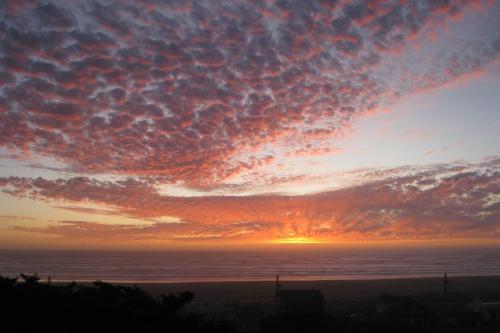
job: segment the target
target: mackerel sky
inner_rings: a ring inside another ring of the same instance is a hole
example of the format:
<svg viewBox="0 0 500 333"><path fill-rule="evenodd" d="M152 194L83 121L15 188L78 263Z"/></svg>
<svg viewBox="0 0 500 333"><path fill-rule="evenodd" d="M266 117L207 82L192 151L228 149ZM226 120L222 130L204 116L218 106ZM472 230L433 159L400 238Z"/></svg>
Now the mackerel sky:
<svg viewBox="0 0 500 333"><path fill-rule="evenodd" d="M75 247L138 246L160 247L215 242L277 242L297 239L324 242L361 240L500 239L500 3L496 1L305 1L297 0L213 1L2 1L0 7L0 241L6 247Z"/></svg>

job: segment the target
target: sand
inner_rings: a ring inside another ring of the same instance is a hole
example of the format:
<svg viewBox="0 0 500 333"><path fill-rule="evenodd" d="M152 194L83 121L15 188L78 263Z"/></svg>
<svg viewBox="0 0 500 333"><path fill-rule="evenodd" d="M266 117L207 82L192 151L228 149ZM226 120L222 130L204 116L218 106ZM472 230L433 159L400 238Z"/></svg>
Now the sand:
<svg viewBox="0 0 500 333"><path fill-rule="evenodd" d="M443 287L443 278L409 278L407 279L360 280L310 281L291 281L281 280L281 286L285 289L319 289L327 300L341 301L362 298L374 298L382 293L404 295L441 294ZM187 290L195 293L197 302L231 303L270 302L274 299L275 287L275 281L257 282L210 282L188 283L141 283L135 284L153 295L166 294ZM450 276L448 289L449 293L460 293L473 295L477 294L484 295L490 293L500 293L500 276L470 277L456 277Z"/></svg>

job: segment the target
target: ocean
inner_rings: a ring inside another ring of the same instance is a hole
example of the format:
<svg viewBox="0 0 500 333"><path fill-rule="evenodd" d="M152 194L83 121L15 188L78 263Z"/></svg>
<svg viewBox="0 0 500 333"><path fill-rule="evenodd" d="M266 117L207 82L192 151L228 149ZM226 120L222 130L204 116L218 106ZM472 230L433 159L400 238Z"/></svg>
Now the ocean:
<svg viewBox="0 0 500 333"><path fill-rule="evenodd" d="M110 282L192 282L219 281L260 281L273 280L277 274L288 280L335 280L405 278L442 276L445 271L451 276L477 276L500 275L500 247L456 248L447 247L427 248L414 248L392 249L387 248L377 249L366 248L356 249L333 248L329 249L290 249L284 250L186 251L34 251L0 250L0 275L14 277L21 273L30 274L36 273L44 280L50 275L53 281L74 281L83 282L99 280Z"/></svg>

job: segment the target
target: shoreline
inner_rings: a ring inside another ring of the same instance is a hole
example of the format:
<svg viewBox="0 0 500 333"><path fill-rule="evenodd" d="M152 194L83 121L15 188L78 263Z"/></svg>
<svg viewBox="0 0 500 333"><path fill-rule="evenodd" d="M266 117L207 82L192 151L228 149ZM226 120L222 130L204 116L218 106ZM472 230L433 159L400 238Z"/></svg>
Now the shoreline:
<svg viewBox="0 0 500 333"><path fill-rule="evenodd" d="M59 284L75 282L85 284L100 281L112 284L133 285L171 285L194 284L208 284L231 283L264 283L275 282L275 276L268 278L264 278L248 279L244 278L240 279L209 278L201 280L180 279L178 280L131 280L109 279L57 279L52 276L51 282ZM443 276L439 275L407 276L388 276L384 277L380 276L368 277L342 278L332 278L328 277L322 278L318 277L308 278L279 275L281 282L301 283L328 282L373 281L400 280L415 280L438 279L442 280ZM467 278L500 278L500 274L486 275L488 274L464 275L450 275L448 272L448 278L457 278L462 279ZM40 282L47 282L47 276L40 276Z"/></svg>

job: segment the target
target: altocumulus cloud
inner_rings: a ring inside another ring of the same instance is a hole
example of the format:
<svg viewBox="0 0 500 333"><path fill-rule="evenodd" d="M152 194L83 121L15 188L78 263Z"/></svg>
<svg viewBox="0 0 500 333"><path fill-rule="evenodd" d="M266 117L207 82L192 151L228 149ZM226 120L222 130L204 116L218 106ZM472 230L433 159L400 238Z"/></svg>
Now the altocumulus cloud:
<svg viewBox="0 0 500 333"><path fill-rule="evenodd" d="M12 151L51 157L61 161L69 172L92 174L117 174L147 177L161 177L163 182L198 187L217 186L227 178L269 163L281 157L258 149L294 137L289 153L302 152L330 153L329 149L314 145L323 138L338 135L358 116L397 96L440 85L478 70L498 57L498 30L475 36L466 35L458 48L437 47L441 52L431 57L430 71L408 66L404 60L408 45L415 43L419 35L430 34L444 22L461 20L464 14L473 11L490 18L499 10L481 10L480 6L499 6L494 2L470 1L355 1L351 3L324 0L228 1L153 1L6 1L0 3L0 145ZM68 180L99 188L119 186L123 184L93 184L91 180ZM31 180L34 187L43 180Z"/></svg>

